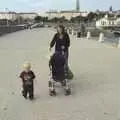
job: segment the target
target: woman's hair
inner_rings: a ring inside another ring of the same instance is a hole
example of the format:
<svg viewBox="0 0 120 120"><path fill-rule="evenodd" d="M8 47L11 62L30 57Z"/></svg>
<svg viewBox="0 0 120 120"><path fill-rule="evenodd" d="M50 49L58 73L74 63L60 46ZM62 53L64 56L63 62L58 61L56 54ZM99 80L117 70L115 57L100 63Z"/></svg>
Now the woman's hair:
<svg viewBox="0 0 120 120"><path fill-rule="evenodd" d="M59 25L57 29L57 33L59 33L58 28L61 28L62 30L62 34L66 33L65 32L65 27L63 25Z"/></svg>

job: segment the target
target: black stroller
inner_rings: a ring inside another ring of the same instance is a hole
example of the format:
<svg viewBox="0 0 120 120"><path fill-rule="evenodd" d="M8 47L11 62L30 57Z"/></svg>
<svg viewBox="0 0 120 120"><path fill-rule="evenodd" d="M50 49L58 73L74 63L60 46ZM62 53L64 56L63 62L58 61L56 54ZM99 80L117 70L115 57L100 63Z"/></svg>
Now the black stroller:
<svg viewBox="0 0 120 120"><path fill-rule="evenodd" d="M55 89L56 85L55 87L56 82L62 83L61 84L65 91L65 95L70 95L71 93L70 83L69 82L67 78L68 71L67 70L65 67L66 63L65 61L64 52L62 51L63 52L58 52L54 53L49 62L49 65L51 73L51 77L48 83L49 88L49 92L50 96L56 96L56 91Z"/></svg>

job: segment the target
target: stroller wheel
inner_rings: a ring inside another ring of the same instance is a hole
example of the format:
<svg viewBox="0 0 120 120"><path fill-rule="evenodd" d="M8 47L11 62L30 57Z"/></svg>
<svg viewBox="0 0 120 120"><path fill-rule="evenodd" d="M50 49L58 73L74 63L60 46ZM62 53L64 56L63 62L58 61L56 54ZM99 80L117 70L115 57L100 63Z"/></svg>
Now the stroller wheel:
<svg viewBox="0 0 120 120"><path fill-rule="evenodd" d="M66 90L65 89L65 94L66 96L71 95L71 89L70 88Z"/></svg>
<svg viewBox="0 0 120 120"><path fill-rule="evenodd" d="M50 80L48 83L49 88L50 87L52 87L52 84Z"/></svg>
<svg viewBox="0 0 120 120"><path fill-rule="evenodd" d="M52 96L56 96L56 92L55 89L52 91L50 91L49 95Z"/></svg>
<svg viewBox="0 0 120 120"><path fill-rule="evenodd" d="M66 86L66 82L64 81L61 82L61 83L64 88Z"/></svg>

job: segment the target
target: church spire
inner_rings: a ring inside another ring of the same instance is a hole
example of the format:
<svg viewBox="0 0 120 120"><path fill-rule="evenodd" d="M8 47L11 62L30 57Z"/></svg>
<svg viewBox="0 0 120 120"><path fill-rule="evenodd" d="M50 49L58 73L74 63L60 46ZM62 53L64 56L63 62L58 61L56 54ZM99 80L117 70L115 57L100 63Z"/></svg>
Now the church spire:
<svg viewBox="0 0 120 120"><path fill-rule="evenodd" d="M79 12L80 10L80 4L79 0L76 0L76 11Z"/></svg>

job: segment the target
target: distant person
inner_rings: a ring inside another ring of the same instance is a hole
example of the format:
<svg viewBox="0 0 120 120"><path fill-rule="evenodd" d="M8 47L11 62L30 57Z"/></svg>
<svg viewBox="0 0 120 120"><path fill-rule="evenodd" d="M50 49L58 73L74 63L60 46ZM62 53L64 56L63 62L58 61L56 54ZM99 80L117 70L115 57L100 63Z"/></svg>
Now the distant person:
<svg viewBox="0 0 120 120"><path fill-rule="evenodd" d="M22 85L23 89L22 94L24 97L25 98L27 99L27 94L29 94L29 99L32 100L34 99L34 81L33 80L35 79L35 75L33 71L31 69L31 64L29 62L25 62L27 63L24 63L23 67L24 69L20 75L21 80L22 78L22 83L23 87Z"/></svg>
<svg viewBox="0 0 120 120"><path fill-rule="evenodd" d="M86 29L84 24L81 24L81 35L84 36L85 36Z"/></svg>
<svg viewBox="0 0 120 120"><path fill-rule="evenodd" d="M65 30L65 27L63 25L59 25L57 29L57 33L54 35L53 39L50 44L50 52L52 47L53 48L55 45L55 52L62 52L64 49L64 54L66 62L67 68L68 66L68 58L69 54L70 40L69 36Z"/></svg>

